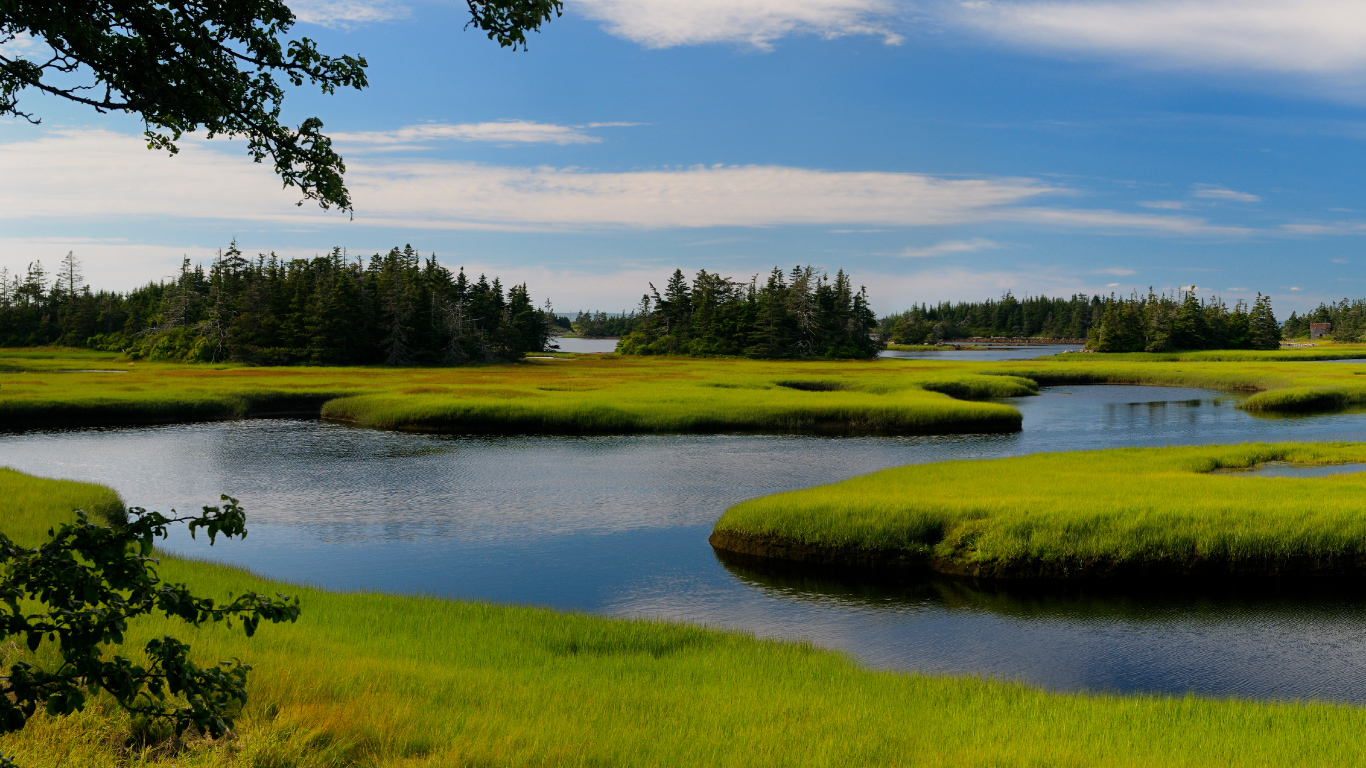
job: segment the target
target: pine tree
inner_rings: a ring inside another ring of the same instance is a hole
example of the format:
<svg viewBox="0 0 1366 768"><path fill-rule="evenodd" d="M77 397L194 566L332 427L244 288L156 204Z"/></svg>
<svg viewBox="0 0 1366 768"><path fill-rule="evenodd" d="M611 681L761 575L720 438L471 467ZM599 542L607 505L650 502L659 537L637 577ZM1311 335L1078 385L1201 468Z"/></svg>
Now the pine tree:
<svg viewBox="0 0 1366 768"><path fill-rule="evenodd" d="M1257 349L1275 349L1279 348L1281 337L1281 331L1273 313L1269 296L1264 296L1259 292L1249 316L1249 335L1252 348Z"/></svg>

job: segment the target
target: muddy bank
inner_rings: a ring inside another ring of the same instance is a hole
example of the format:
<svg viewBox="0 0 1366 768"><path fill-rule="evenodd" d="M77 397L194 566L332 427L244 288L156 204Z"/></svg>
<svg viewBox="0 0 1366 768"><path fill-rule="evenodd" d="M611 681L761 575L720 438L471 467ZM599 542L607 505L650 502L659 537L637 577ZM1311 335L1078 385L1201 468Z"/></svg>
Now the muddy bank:
<svg viewBox="0 0 1366 768"><path fill-rule="evenodd" d="M713 531L708 541L724 561L757 566L771 565L826 573L846 571L883 573L891 577L934 574L989 581L1104 581L1113 582L1174 581L1207 581L1313 579L1332 579L1366 583L1366 550L1341 551L1314 557L1223 559L1197 558L1092 559L1028 560L1005 562L974 562L969 560L933 556L928 548L919 550L834 547L769 535L749 535L732 531Z"/></svg>

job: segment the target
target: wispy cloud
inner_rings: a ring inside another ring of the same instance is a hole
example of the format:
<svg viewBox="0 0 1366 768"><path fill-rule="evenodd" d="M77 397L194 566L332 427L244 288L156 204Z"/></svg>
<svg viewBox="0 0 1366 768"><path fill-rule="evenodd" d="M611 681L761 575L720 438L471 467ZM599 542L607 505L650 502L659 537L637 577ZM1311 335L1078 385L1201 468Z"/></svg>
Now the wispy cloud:
<svg viewBox="0 0 1366 768"><path fill-rule="evenodd" d="M10 40L0 42L0 51L10 58L23 58L40 49L38 43L28 32L16 32ZM4 36L0 36L1 41Z"/></svg>
<svg viewBox="0 0 1366 768"><path fill-rule="evenodd" d="M1333 235L1342 235L1346 236L1366 234L1366 222L1361 221L1317 222L1301 222L1284 224L1278 229L1289 234L1310 236Z"/></svg>
<svg viewBox="0 0 1366 768"><path fill-rule="evenodd" d="M659 48L710 43L738 43L767 51L777 39L796 34L814 34L829 38L851 35L871 35L880 37L888 44L899 44L903 37L891 30L891 21L900 11L894 0L571 0L570 7L588 17L603 22L609 32L650 48Z"/></svg>
<svg viewBox="0 0 1366 768"><path fill-rule="evenodd" d="M1200 217L1148 214L1138 214L1102 209L1046 208L1020 206L1000 211L999 220L1067 228L1085 228L1123 233L1139 230L1177 235L1212 236L1229 236L1240 237L1252 234L1255 230L1245 227L1212 224Z"/></svg>
<svg viewBox="0 0 1366 768"><path fill-rule="evenodd" d="M1169 210L1182 210L1188 207L1186 203L1180 201L1164 200L1159 201L1141 201L1137 204L1150 209Z"/></svg>
<svg viewBox="0 0 1366 768"><path fill-rule="evenodd" d="M1253 194L1228 189L1217 185L1203 184L1197 184L1191 193L1193 197L1205 199L1253 203L1260 202L1262 198Z"/></svg>
<svg viewBox="0 0 1366 768"><path fill-rule="evenodd" d="M1079 278L1069 270L1036 265L1013 270L991 270L969 269L949 264L940 267L916 271L908 274L865 272L861 271L853 275L856 283L866 284L879 311L889 313L923 302L978 300L1012 291L1017 297L1024 294L1058 296L1105 293L1107 288L1118 287L1116 283L1098 284Z"/></svg>
<svg viewBox="0 0 1366 768"><path fill-rule="evenodd" d="M409 148L415 145L438 141L486 142L515 144L542 143L562 145L597 143L602 139L582 132L582 127L551 124L520 120L506 120L489 122L460 124L434 123L407 126L393 131L335 133L331 137L339 143L373 145L388 148ZM629 124L598 123L584 126L589 128L625 125Z"/></svg>
<svg viewBox="0 0 1366 768"><path fill-rule="evenodd" d="M1028 0L1024 2L960 2L949 17L1001 40L1036 49L1134 59L1155 68L1186 67L1310 74L1359 73L1366 65L1366 5L1357 0L1112 0L1108 2L1084 2L1077 0Z"/></svg>
<svg viewBox="0 0 1366 768"><path fill-rule="evenodd" d="M349 29L361 25L405 18L409 16L410 10L407 6L385 0L288 0L287 4L301 22L309 23L331 28Z"/></svg>
<svg viewBox="0 0 1366 768"><path fill-rule="evenodd" d="M951 240L943 241L924 247L908 247L895 255L911 258L925 258L956 254L970 253L986 249L1000 247L993 241L981 238L976 238L969 240Z"/></svg>
<svg viewBox="0 0 1366 768"><path fill-rule="evenodd" d="M831 171L780 166L700 166L619 172L544 167L526 168L443 161L381 159L361 156L349 161L348 182L357 208L353 225L436 229L573 230L807 226L858 228L943 226L987 222L1014 222L1049 228L1210 236L1243 235L1248 229L1213 225L1199 218L1045 206L1040 203L1068 191L1030 178L953 178L911 173ZM307 206L296 208L294 190L282 190L267 166L251 163L239 155L240 144L186 140L175 158L148 151L138 138L101 130L53 132L35 141L0 144L0 166L5 169L6 183L0 186L0 219L68 219L78 212L83 222L103 217L256 221L288 226L337 225L345 219ZM984 247L979 241L960 241L944 250Z"/></svg>
<svg viewBox="0 0 1366 768"><path fill-rule="evenodd" d="M1109 268L1094 270L1091 274L1100 274L1116 276L1130 276L1136 274L1135 270L1124 268L1117 268Z"/></svg>

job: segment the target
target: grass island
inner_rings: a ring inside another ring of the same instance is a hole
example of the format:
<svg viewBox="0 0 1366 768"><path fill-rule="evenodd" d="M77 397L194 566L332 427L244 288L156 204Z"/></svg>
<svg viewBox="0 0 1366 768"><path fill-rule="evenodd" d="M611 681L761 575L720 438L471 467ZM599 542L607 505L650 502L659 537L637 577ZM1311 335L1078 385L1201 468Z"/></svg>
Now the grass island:
<svg viewBox="0 0 1366 768"><path fill-rule="evenodd" d="M755 499L731 507L716 524L710 541L716 549L751 556L839 566L918 569L983 578L1140 578L1159 577L1366 576L1366 473L1318 477L1258 477L1226 471L1253 468L1268 461L1317 466L1366 462L1366 443L1280 443L1176 448L1135 448L1031 455L1004 459L937 462L889 469L837 483Z"/></svg>

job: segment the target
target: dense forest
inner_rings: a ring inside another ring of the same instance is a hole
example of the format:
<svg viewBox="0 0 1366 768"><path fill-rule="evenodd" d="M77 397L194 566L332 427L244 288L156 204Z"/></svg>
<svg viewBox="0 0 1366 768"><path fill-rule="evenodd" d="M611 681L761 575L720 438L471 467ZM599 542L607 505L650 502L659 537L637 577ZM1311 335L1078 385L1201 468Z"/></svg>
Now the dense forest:
<svg viewBox="0 0 1366 768"><path fill-rule="evenodd" d="M922 344L971 337L1002 337L1085 338L1091 327L1098 322L1104 308L1102 298L1075 295L1068 299L1037 296L1018 299L1008 292L1000 299L977 302L940 303L936 305L921 304L901 313L883 317L879 326L882 339L897 344Z"/></svg>
<svg viewBox="0 0 1366 768"><path fill-rule="evenodd" d="M737 281L701 270L690 285L680 269L675 271L661 294L652 283L634 314L636 326L618 345L618 353L644 355L736 356L759 358L810 358L851 359L875 357L881 345L872 336L877 323L864 289L854 290L849 277L840 270L833 279L809 266L798 267L787 273L775 267L766 280Z"/></svg>
<svg viewBox="0 0 1366 768"><path fill-rule="evenodd" d="M1198 300L1192 291L1183 292L1180 298L1150 292L1146 297L1136 295L1126 299L1110 298L1104 301L1104 311L1088 335L1087 348L1101 352L1159 352L1177 350L1223 349L1278 349L1281 338L1281 329L1273 314L1269 297L1259 294L1250 310L1241 300L1230 310L1220 299Z"/></svg>
<svg viewBox="0 0 1366 768"><path fill-rule="evenodd" d="M1332 323L1327 337L1339 341L1354 342L1366 340L1366 299L1349 300L1345 298L1335 304L1322 303L1315 309L1301 316L1293 312L1285 322L1283 333L1286 338L1304 338L1310 336L1310 323Z"/></svg>
<svg viewBox="0 0 1366 768"><path fill-rule="evenodd" d="M410 246L371 256L369 263L345 257L340 249L310 260L261 255L254 260L244 258L235 243L206 270L185 260L176 279L150 284L127 293L93 292L83 284L79 260L71 253L51 276L37 261L22 276L0 273L0 346L60 345L126 351L131 357L183 361L238 361L259 364L340 364L437 365L514 360L547 346L553 314L535 307L524 284L505 290L498 279L471 282L461 269L456 275L431 258L423 260Z"/></svg>

